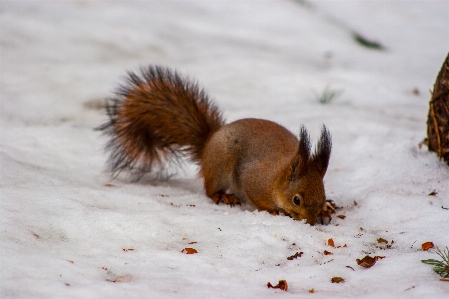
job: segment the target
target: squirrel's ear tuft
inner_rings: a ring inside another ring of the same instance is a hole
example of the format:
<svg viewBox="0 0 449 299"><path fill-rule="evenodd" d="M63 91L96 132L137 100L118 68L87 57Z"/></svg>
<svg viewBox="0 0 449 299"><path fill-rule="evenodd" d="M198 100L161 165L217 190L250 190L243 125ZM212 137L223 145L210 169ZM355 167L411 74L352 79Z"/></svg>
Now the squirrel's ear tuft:
<svg viewBox="0 0 449 299"><path fill-rule="evenodd" d="M313 162L316 166L321 177L324 177L328 167L331 153L332 145L332 139L331 135L325 126L323 125L319 142L318 142L316 150L312 157Z"/></svg>
<svg viewBox="0 0 449 299"><path fill-rule="evenodd" d="M310 139L309 134L304 126L301 125L298 151L291 163L289 178L290 182L291 181L298 179L307 172L307 163L310 157L311 147Z"/></svg>

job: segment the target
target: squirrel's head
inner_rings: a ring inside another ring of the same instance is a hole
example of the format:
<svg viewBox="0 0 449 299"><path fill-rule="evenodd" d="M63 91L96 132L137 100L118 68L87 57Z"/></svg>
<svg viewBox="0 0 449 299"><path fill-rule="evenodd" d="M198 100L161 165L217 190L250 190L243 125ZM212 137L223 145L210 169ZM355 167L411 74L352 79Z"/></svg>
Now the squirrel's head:
<svg viewBox="0 0 449 299"><path fill-rule="evenodd" d="M328 167L332 147L331 136L325 126L323 126L320 139L318 142L315 153L311 154L311 147L309 135L305 128L301 127L298 150L285 173L283 188L280 193L282 198L279 212L290 216L296 220L301 220L305 219L310 225L314 225L318 216L322 209L325 202L325 193L323 179Z"/></svg>

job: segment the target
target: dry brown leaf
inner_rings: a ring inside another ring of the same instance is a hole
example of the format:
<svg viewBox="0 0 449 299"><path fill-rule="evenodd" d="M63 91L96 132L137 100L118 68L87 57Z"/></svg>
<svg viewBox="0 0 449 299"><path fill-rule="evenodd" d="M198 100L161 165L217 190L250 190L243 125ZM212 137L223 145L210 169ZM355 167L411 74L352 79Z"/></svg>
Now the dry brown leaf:
<svg viewBox="0 0 449 299"><path fill-rule="evenodd" d="M335 246L334 242L332 238L331 238L329 239L328 240L328 246L335 247Z"/></svg>
<svg viewBox="0 0 449 299"><path fill-rule="evenodd" d="M337 215L337 217L341 219L345 219L347 217L344 215Z"/></svg>
<svg viewBox="0 0 449 299"><path fill-rule="evenodd" d="M104 185L106 186L104 187L115 187L115 185L110 183L108 183Z"/></svg>
<svg viewBox="0 0 449 299"><path fill-rule="evenodd" d="M196 244L198 242L193 241L191 242L187 243L189 244Z"/></svg>
<svg viewBox="0 0 449 299"><path fill-rule="evenodd" d="M356 259L357 264L366 268L370 268L371 267L376 263L377 259L368 255L367 255L362 259Z"/></svg>
<svg viewBox="0 0 449 299"><path fill-rule="evenodd" d="M309 293L314 293L314 291L315 293L314 288L313 288L309 290Z"/></svg>
<svg viewBox="0 0 449 299"><path fill-rule="evenodd" d="M341 277L333 277L331 280L332 283L337 283L344 282L344 279Z"/></svg>
<svg viewBox="0 0 449 299"><path fill-rule="evenodd" d="M302 256L303 252L297 252L293 255L286 258L289 260L292 260Z"/></svg>
<svg viewBox="0 0 449 299"><path fill-rule="evenodd" d="M427 195L431 196L435 196L439 193L437 192L434 190Z"/></svg>
<svg viewBox="0 0 449 299"><path fill-rule="evenodd" d="M360 266L367 268L369 268L373 266L376 262L378 259L382 259L386 257L384 256L376 256L372 257L368 255L367 255L362 259L356 259L356 263Z"/></svg>
<svg viewBox="0 0 449 299"><path fill-rule="evenodd" d="M433 242L429 242L431 241L427 242L426 242L422 244L422 250L425 251L430 250L428 249L434 248L434 246Z"/></svg>
<svg viewBox="0 0 449 299"><path fill-rule="evenodd" d="M439 281L448 281L449 283L449 278L443 277L439 279L441 280Z"/></svg>
<svg viewBox="0 0 449 299"><path fill-rule="evenodd" d="M194 254L198 253L196 249L192 248L185 248L180 252L187 254Z"/></svg>
<svg viewBox="0 0 449 299"><path fill-rule="evenodd" d="M333 255L333 253L329 251L325 250L324 251L324 255Z"/></svg>
<svg viewBox="0 0 449 299"><path fill-rule="evenodd" d="M287 291L288 289L288 285L286 280L279 280L279 283L275 286L271 286L273 285L269 282L267 283L267 287L269 288L273 288L277 289L276 288L280 289L284 291Z"/></svg>
<svg viewBox="0 0 449 299"><path fill-rule="evenodd" d="M354 200L354 205L357 206L358 205L357 201Z"/></svg>
<svg viewBox="0 0 449 299"><path fill-rule="evenodd" d="M384 243L388 244L388 241L387 240L382 238L378 238L377 241L379 243Z"/></svg>

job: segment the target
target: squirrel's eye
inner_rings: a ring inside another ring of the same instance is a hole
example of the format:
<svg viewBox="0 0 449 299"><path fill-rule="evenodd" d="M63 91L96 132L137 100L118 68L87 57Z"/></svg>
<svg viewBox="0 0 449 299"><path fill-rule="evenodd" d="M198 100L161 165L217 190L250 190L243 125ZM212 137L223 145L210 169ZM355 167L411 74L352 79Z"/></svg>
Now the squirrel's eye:
<svg viewBox="0 0 449 299"><path fill-rule="evenodd" d="M295 205L299 206L300 204L300 200L299 196L295 195L293 198L293 201Z"/></svg>

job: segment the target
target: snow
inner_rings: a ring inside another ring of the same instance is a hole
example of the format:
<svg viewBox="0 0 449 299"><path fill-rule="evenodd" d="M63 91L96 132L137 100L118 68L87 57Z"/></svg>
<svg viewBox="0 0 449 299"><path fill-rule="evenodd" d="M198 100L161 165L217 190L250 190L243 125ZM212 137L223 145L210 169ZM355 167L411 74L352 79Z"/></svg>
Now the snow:
<svg viewBox="0 0 449 299"><path fill-rule="evenodd" d="M447 298L449 285L419 260L437 257L433 251L423 252L420 245L429 240L442 249L449 245L449 211L441 207L449 207L449 167L426 149L417 146L425 138L429 93L449 48L448 1L201 1L189 2L153 1L81 1L0 1L1 43L1 298L195 298L347 298ZM114 90L127 72L151 63L169 66L199 81L230 121L245 117L256 117L274 120L297 133L301 124L305 124L315 141L324 122L332 133L334 147L325 183L327 195L343 208L336 213L346 215L345 220L335 217L329 225L312 226L284 217L256 211L246 203L240 207L217 206L205 196L195 165L187 164L168 180L156 179L150 175L135 184L122 177L113 180L105 170L106 155L102 149L107 139L93 129L107 119L98 107ZM354 31L385 46L385 52L364 48L352 40ZM316 97L327 88L341 91L341 95L328 104L321 105ZM358 266L355 261L367 255L386 256L369 269ZM266 288L267 281L275 285L282 279L288 280L288 292ZM195 248L199 253L188 255L180 252L187 247ZM333 276L344 277L345 283L330 283ZM300 259L286 260L297 252L304 252ZM328 238L333 239L337 248L327 246ZM385 238L391 246L376 241ZM332 251L334 255L323 255L324 250Z"/></svg>

